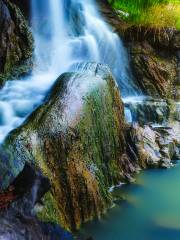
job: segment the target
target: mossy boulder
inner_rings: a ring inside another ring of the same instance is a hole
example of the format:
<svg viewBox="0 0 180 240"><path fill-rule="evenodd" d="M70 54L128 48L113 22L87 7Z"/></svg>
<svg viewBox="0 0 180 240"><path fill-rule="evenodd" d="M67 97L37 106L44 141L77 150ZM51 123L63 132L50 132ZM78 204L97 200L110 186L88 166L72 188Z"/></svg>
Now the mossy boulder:
<svg viewBox="0 0 180 240"><path fill-rule="evenodd" d="M65 73L59 77L46 98L45 103L36 110L27 120L24 125L10 133L5 142L5 145L9 152L13 152L15 161L11 163L12 171L20 171L24 166L25 162L34 162L50 180L53 189L46 195L44 211L38 215L44 220L57 222L68 229L76 229L81 223L101 214L104 210L112 204L112 198L111 194L108 190L110 186L118 184L129 179L130 174L135 171L134 163L131 163L126 153L126 144L124 132L125 128L124 117L124 108L117 85L107 66L94 63L88 63L75 66L76 72Z"/></svg>
<svg viewBox="0 0 180 240"><path fill-rule="evenodd" d="M0 86L2 86L7 79L12 79L26 73L31 69L32 65L31 59L33 51L33 38L26 21L19 8L8 0L0 0Z"/></svg>

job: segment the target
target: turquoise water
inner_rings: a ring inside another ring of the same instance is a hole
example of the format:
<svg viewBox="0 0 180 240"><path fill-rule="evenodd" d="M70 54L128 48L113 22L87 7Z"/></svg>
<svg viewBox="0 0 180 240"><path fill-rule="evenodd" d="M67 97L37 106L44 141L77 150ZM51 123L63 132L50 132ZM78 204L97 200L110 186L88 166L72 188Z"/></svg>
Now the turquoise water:
<svg viewBox="0 0 180 240"><path fill-rule="evenodd" d="M147 170L142 172L137 177L137 181L133 184L125 185L116 191L122 195L125 199L117 202L114 208L110 209L104 217L100 220L96 220L85 225L81 230L81 237L84 239L91 236L93 240L180 240L180 163L177 163L173 168L166 170L161 169Z"/></svg>

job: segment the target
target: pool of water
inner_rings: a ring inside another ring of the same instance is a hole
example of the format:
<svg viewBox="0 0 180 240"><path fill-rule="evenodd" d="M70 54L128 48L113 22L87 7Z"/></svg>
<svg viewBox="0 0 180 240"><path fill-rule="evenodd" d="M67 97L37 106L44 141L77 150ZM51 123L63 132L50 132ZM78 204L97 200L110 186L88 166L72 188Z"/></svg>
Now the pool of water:
<svg viewBox="0 0 180 240"><path fill-rule="evenodd" d="M142 172L137 176L137 180L134 184L124 185L116 191L116 194L120 194L124 200L118 201L115 206L111 209L99 220L95 220L92 222L85 224L80 231L80 235L82 239L86 239L90 237L94 240L180 240L180 162L179 162L172 168L167 170L159 169L147 170Z"/></svg>

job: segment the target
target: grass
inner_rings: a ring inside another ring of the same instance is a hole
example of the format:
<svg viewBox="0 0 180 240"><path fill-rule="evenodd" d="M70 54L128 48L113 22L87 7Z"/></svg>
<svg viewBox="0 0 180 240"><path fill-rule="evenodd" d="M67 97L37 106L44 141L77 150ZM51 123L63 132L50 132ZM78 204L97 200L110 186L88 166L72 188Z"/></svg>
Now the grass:
<svg viewBox="0 0 180 240"><path fill-rule="evenodd" d="M121 10L117 12L127 21L127 22L135 24L144 25L152 27L172 27L178 29L180 29L180 0L109 0L110 4L117 10Z"/></svg>

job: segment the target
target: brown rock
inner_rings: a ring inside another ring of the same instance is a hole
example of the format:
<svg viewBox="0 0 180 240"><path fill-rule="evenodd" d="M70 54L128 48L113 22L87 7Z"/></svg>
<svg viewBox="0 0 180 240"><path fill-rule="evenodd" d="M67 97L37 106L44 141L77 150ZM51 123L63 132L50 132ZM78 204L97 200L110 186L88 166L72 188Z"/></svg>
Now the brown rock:
<svg viewBox="0 0 180 240"><path fill-rule="evenodd" d="M137 42L132 44L130 49L132 58L132 64L138 85L146 95L151 96L158 98L173 98L173 87L175 83L176 79L177 69L177 61L175 56L161 56L153 50L151 46L146 42L139 43Z"/></svg>
<svg viewBox="0 0 180 240"><path fill-rule="evenodd" d="M8 0L0 0L0 85L2 85L4 80L10 78L15 77L28 71L30 67L30 62L27 61L32 57L33 45L33 40L32 35L24 18L22 14L18 8Z"/></svg>

